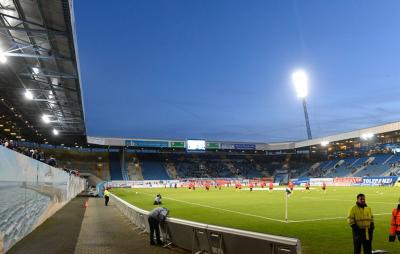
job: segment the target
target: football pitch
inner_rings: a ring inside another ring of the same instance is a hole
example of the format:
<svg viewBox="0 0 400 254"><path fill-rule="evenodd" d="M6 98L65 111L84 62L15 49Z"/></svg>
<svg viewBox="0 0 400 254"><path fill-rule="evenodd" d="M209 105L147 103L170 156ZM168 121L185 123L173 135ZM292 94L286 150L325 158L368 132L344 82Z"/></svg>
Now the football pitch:
<svg viewBox="0 0 400 254"><path fill-rule="evenodd" d="M162 194L163 206L169 208L171 217L178 218L215 225L297 238L301 240L303 253L308 254L348 254L353 252L351 230L346 219L348 211L355 202L357 194L362 193L366 194L366 202L372 209L375 219L375 229L373 241L373 249L382 249L394 253L400 253L400 242L389 243L388 238L391 214L392 209L396 207L400 194L400 188L396 187L329 187L325 193L319 188L308 191L296 190L288 199L288 221L285 221L285 192L281 190L275 190L271 192L267 190L259 190L250 192L249 190L237 190L233 188L224 188L220 190L212 188L208 191L197 187L195 191L184 188L173 189L167 188L139 189L112 189L111 192L132 204L149 211L154 208L153 201L156 194Z"/></svg>

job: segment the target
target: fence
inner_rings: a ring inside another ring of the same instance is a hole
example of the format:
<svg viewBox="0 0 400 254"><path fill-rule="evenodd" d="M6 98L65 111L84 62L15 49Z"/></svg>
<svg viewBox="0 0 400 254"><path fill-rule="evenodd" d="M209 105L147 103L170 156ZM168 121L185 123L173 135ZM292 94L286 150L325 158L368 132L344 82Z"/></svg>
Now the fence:
<svg viewBox="0 0 400 254"><path fill-rule="evenodd" d="M301 254L301 245L300 240L292 238L270 235L247 231L198 223L190 221L172 218L168 218L165 224L161 229L163 241L168 244L172 244L178 247L192 251L192 253L200 253L204 252L212 254L236 254L249 253L272 254ZM118 208L142 233L149 232L149 226L147 222L148 216L148 212L132 205L112 194L111 195L111 200Z"/></svg>

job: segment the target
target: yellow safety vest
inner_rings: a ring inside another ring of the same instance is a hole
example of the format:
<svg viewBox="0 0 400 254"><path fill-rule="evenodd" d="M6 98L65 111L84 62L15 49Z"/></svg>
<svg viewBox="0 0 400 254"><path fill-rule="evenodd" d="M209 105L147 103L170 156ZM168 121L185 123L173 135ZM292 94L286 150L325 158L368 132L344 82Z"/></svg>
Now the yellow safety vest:
<svg viewBox="0 0 400 254"><path fill-rule="evenodd" d="M104 192L104 196L107 196L107 198L110 194L108 190L105 190Z"/></svg>
<svg viewBox="0 0 400 254"><path fill-rule="evenodd" d="M370 226L373 221L373 216L371 208L366 206L364 207L359 207L357 204L350 209L348 217L348 221L350 225L356 224L359 228L364 229L370 228Z"/></svg>

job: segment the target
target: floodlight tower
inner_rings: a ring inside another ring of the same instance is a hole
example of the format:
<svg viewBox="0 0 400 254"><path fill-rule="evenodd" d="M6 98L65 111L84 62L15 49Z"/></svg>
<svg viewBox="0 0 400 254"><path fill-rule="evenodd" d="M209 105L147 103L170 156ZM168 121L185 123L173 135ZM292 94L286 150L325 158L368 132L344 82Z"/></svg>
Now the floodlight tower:
<svg viewBox="0 0 400 254"><path fill-rule="evenodd" d="M298 98L301 98L302 100L303 107L306 124L308 139L312 139L311 129L310 126L308 113L307 108L306 98L308 94L308 77L306 73L302 70L296 70L292 75L292 81L296 89L297 94Z"/></svg>

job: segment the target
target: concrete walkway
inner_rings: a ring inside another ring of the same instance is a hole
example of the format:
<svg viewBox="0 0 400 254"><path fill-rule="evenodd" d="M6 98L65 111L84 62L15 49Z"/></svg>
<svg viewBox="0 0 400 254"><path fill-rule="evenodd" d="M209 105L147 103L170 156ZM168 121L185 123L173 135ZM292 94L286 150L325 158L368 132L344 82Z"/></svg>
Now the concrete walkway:
<svg viewBox="0 0 400 254"><path fill-rule="evenodd" d="M128 221L112 203L105 208L103 199L99 198L92 198L78 197L73 200L57 213L11 249L7 254L21 254L25 253L38 254L46 253L51 254L115 254L152 253L157 254L188 253L179 249L168 249L157 246L150 246L147 234L139 234L139 232L133 230L133 226L129 225ZM84 200L88 200L89 208L83 208Z"/></svg>

